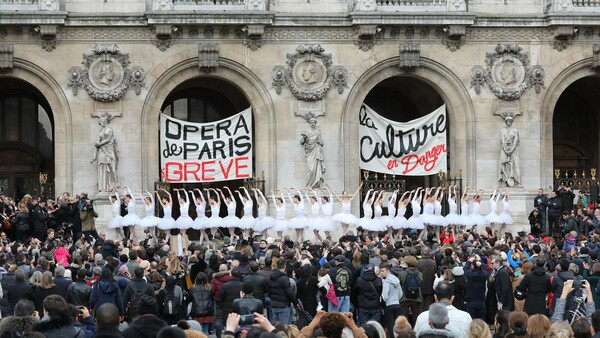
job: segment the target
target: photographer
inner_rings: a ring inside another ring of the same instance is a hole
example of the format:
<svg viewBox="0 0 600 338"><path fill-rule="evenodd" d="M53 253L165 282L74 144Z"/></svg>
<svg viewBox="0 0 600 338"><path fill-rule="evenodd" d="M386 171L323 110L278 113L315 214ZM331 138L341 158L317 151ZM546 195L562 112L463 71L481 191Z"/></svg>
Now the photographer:
<svg viewBox="0 0 600 338"><path fill-rule="evenodd" d="M466 311L470 314L473 319L477 318L481 319L485 319L485 304L486 284L490 274L488 270L483 268L484 265L478 253L468 259L464 267L464 274L466 281L465 300L466 298Z"/></svg>
<svg viewBox="0 0 600 338"><path fill-rule="evenodd" d="M320 328L322 332L319 336L330 338L341 338L344 327L348 327L352 332L354 338L368 338L363 328L357 326L352 317L352 313L329 312L327 313L319 311L310 324L302 329L299 338L308 338L313 337L314 331L318 328Z"/></svg>
<svg viewBox="0 0 600 338"><path fill-rule="evenodd" d="M75 306L69 303L69 308L73 322L73 326L76 330L80 330L84 333L86 338L91 338L95 337L96 333L96 325L93 318L90 313L88 309L84 306ZM81 335L79 333L79 338Z"/></svg>
<svg viewBox="0 0 600 338"><path fill-rule="evenodd" d="M48 217L48 215L44 208L39 204L38 199L34 197L32 200L32 208L30 213L30 217L32 218L33 233L34 237L42 241L45 241L45 239L47 228L46 222Z"/></svg>
<svg viewBox="0 0 600 338"><path fill-rule="evenodd" d="M551 318L552 323L565 320L571 323L573 315L580 318L583 313L590 324L591 322L591 317L595 310L595 305L591 288L589 283L585 280L581 281L569 280L564 283L564 287L561 292L561 296L556 301L556 305L555 310ZM570 296L574 296L574 298L579 298L578 300L574 301L576 308L569 308L569 302ZM583 295L585 295L585 306L579 302L583 300ZM574 311L576 313L571 313L570 311ZM574 295L570 295L572 291Z"/></svg>
<svg viewBox="0 0 600 338"><path fill-rule="evenodd" d="M85 236L86 241L91 242L90 235L95 240L99 237L95 225L95 219L99 216L98 212L94 210L93 202L87 198L81 209L80 214L80 218L82 222L82 230Z"/></svg>
<svg viewBox="0 0 600 338"><path fill-rule="evenodd" d="M261 300L255 298L252 294L254 289L252 284L244 284L243 287L241 294L240 292L241 297L233 301L233 312L240 315L240 326L250 326L255 323L255 318L254 313L263 313L263 304Z"/></svg>

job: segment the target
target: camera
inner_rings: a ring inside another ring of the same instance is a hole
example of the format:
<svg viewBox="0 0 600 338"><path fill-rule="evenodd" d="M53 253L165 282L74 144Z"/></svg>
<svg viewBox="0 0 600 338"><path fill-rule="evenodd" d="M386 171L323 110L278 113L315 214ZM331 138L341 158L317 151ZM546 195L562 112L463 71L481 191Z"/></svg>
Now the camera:
<svg viewBox="0 0 600 338"><path fill-rule="evenodd" d="M577 290L581 289L582 285L582 280L575 279L574 281L573 279L573 284L572 284L574 289Z"/></svg>
<svg viewBox="0 0 600 338"><path fill-rule="evenodd" d="M253 314L247 314L245 315L241 315L239 325L242 326L247 326L251 325L255 323L255 315Z"/></svg>
<svg viewBox="0 0 600 338"><path fill-rule="evenodd" d="M94 209L93 204L93 200L88 200L85 205L82 207L82 211L93 211Z"/></svg>

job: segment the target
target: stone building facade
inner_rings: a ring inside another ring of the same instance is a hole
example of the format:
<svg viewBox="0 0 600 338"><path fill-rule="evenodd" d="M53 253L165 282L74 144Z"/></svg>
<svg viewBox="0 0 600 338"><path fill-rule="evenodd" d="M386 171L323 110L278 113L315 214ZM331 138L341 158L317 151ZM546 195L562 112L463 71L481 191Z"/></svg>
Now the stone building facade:
<svg viewBox="0 0 600 338"><path fill-rule="evenodd" d="M0 5L0 87L3 91L1 148L0 183L11 192L36 188L37 172L47 173L58 191L98 191L97 166L91 162L100 130L98 116L108 114L118 151L118 180L132 188L152 190L159 179L159 114L167 108L176 113L177 99L217 96L240 111L251 106L254 119L254 175L266 180L266 190L282 187L305 187L306 165L299 134L308 127L306 113L314 113L323 136L326 182L336 191L355 190L363 176L358 165L358 114L361 104L369 100L393 117L397 107L400 121L429 112L430 106L445 102L449 121L448 152L449 172L463 175L465 185L490 191L497 187L503 118L510 114L519 133L521 187L512 189L513 213L525 215L532 205L531 196L540 188L553 186L556 145L554 118L559 99L566 92L576 92L565 121L575 121L578 115L590 117L578 126L562 125L564 131L582 132L586 126L594 130L582 151L579 142L570 138L560 153L566 166L590 168L598 164L597 109L598 96L593 91L600 62L600 2L596 0L410 0L303 0L168 1L164 0L1 0ZM26 110L24 101L9 101L10 96L30 95L48 116L52 124L38 122L36 140L27 143L26 117L12 121L9 115ZM326 54L328 62L318 61L316 70L308 70L307 77L315 76L316 85L294 83L299 74L293 63L308 56L313 61ZM51 142L51 156L38 155ZM212 116L205 99L203 118ZM569 157L578 148L582 154ZM194 109L188 101L188 115Z"/></svg>

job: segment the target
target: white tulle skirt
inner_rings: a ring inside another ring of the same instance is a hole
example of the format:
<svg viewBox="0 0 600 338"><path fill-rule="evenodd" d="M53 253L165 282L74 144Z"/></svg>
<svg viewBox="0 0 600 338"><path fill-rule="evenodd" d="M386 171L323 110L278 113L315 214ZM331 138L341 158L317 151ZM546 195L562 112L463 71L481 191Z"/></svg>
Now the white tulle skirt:
<svg viewBox="0 0 600 338"><path fill-rule="evenodd" d="M212 217L208 218L208 223L207 228L211 228L212 229L221 227L223 223L223 219L219 217Z"/></svg>
<svg viewBox="0 0 600 338"><path fill-rule="evenodd" d="M141 220L139 216L137 214L133 213L134 214L127 214L127 215L123 217L121 224L123 226L134 226L139 224Z"/></svg>
<svg viewBox="0 0 600 338"><path fill-rule="evenodd" d="M419 218L424 225L436 225L437 220L434 214L424 214L426 213L419 215Z"/></svg>
<svg viewBox="0 0 600 338"><path fill-rule="evenodd" d="M412 215L408 220L409 226L411 229L415 229L420 230L424 229L424 224L420 217Z"/></svg>
<svg viewBox="0 0 600 338"><path fill-rule="evenodd" d="M275 220L275 225L270 229L277 232L284 231L288 230L288 223L286 220L282 220L279 219Z"/></svg>
<svg viewBox="0 0 600 338"><path fill-rule="evenodd" d="M448 225L459 225L463 224L462 221L463 223L461 216L455 213L449 213L449 214L445 216L446 221Z"/></svg>
<svg viewBox="0 0 600 338"><path fill-rule="evenodd" d="M440 215L433 215L434 217L435 223L433 224L440 227L444 227L448 225L447 221L445 217Z"/></svg>
<svg viewBox="0 0 600 338"><path fill-rule="evenodd" d="M168 230L173 229L175 225L175 221L173 218L169 217L170 218L162 218L159 223L158 226L159 229L164 230Z"/></svg>
<svg viewBox="0 0 600 338"><path fill-rule="evenodd" d="M210 223L209 218L203 215L196 217L196 220L195 218L192 225L192 229L198 230L202 230L208 228L210 228Z"/></svg>
<svg viewBox="0 0 600 338"><path fill-rule="evenodd" d="M502 223L502 219L498 214L494 213L491 213L485 216L485 220L487 224L500 224Z"/></svg>
<svg viewBox="0 0 600 338"><path fill-rule="evenodd" d="M240 225L240 218L234 215L228 215L228 216L222 219L221 227L232 228L239 227Z"/></svg>
<svg viewBox="0 0 600 338"><path fill-rule="evenodd" d="M181 215L175 222L175 228L183 230L188 230L186 229L192 228L194 220L188 215Z"/></svg>
<svg viewBox="0 0 600 338"><path fill-rule="evenodd" d="M303 216L297 216L289 220L288 224L288 228L291 229L303 229L308 227L309 226L309 222L307 217Z"/></svg>
<svg viewBox="0 0 600 338"><path fill-rule="evenodd" d="M471 215L471 220L472 218L473 225L477 225L479 227L483 226L486 224L486 220L485 219L482 215L478 214L474 215Z"/></svg>
<svg viewBox="0 0 600 338"><path fill-rule="evenodd" d="M122 221L123 217L119 215L117 216L112 218L109 222L107 226L107 228L112 229L121 228L122 226Z"/></svg>
<svg viewBox="0 0 600 338"><path fill-rule="evenodd" d="M336 226L334 221L329 217L321 217L320 216L318 225L319 229L317 229L317 230L329 232L334 231L336 230Z"/></svg>
<svg viewBox="0 0 600 338"><path fill-rule="evenodd" d="M475 225L475 224L471 216L469 215L460 215L461 220L461 224L466 227L471 227Z"/></svg>
<svg viewBox="0 0 600 338"><path fill-rule="evenodd" d="M271 229L275 224L276 222L274 218L267 216L261 218L257 218L255 222L254 227L255 232L261 232L265 230Z"/></svg>
<svg viewBox="0 0 600 338"><path fill-rule="evenodd" d="M502 212L499 216L501 220L500 223L506 224L508 225L513 224L513 220L509 213Z"/></svg>
<svg viewBox="0 0 600 338"><path fill-rule="evenodd" d="M161 219L162 218L157 217L152 215L153 216L147 216L141 219L141 220L138 225L144 228L156 227L159 223Z"/></svg>
<svg viewBox="0 0 600 338"><path fill-rule="evenodd" d="M358 218L352 214L346 213L339 213L332 216L331 219L336 222L339 222L343 224L353 225L357 226L359 222Z"/></svg>
<svg viewBox="0 0 600 338"><path fill-rule="evenodd" d="M403 216L396 216L392 221L392 227L397 230L400 229L405 229L410 228L410 226L408 220Z"/></svg>
<svg viewBox="0 0 600 338"><path fill-rule="evenodd" d="M239 224L239 228L244 229L252 229L254 226L256 222L256 220L253 216L247 215L241 218L238 223Z"/></svg>

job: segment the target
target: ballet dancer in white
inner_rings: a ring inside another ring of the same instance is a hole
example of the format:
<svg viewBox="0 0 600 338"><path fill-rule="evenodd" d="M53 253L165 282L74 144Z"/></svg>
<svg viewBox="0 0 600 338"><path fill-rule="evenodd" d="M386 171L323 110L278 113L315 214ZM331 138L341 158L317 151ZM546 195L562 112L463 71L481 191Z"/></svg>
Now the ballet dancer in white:
<svg viewBox="0 0 600 338"><path fill-rule="evenodd" d="M461 220L461 224L463 225L465 230L470 228L473 227L474 223L471 216L470 217L469 208L468 192L471 186L467 186L461 198L461 215L460 213Z"/></svg>
<svg viewBox="0 0 600 338"><path fill-rule="evenodd" d="M147 228L152 239L156 244L157 242L156 233L156 229L161 219L154 215L155 207L154 199L152 194L148 191L144 191L142 196L145 206L145 217L141 219L139 225L144 228Z"/></svg>
<svg viewBox="0 0 600 338"><path fill-rule="evenodd" d="M342 235L345 236L348 232L350 225L358 225L359 219L351 213L351 204L353 199L358 195L363 183L361 182L358 188L355 193L351 196L349 195L347 190L344 190L341 197L334 193L334 195L340 203L343 211L332 216L333 221L340 222L342 228ZM327 185L328 190L332 191L330 187Z"/></svg>
<svg viewBox="0 0 600 338"><path fill-rule="evenodd" d="M239 188L245 192L243 196L240 191L236 190L236 192L243 206L243 216L238 223L240 228L244 230L244 238L250 238L250 233L255 224L256 220L253 216L253 206L254 204L252 200L248 190L244 187Z"/></svg>
<svg viewBox="0 0 600 338"><path fill-rule="evenodd" d="M200 234L199 239L199 243L201 246L205 239L208 243L209 239L205 231L209 226L209 221L206 215L206 201L203 194L201 190L196 188L187 192L191 195L195 205L197 217L193 220L192 228L199 231ZM195 192L197 192L199 196L195 196Z"/></svg>
<svg viewBox="0 0 600 338"><path fill-rule="evenodd" d="M485 233L485 219L480 213L480 209L481 195L485 192L481 188L473 198L472 200L472 204L471 215L474 226L477 226L477 231L480 235Z"/></svg>
<svg viewBox="0 0 600 338"><path fill-rule="evenodd" d="M209 203L211 211L211 215L209 219L209 227L211 230L211 234L214 239L215 234L219 231L219 229L222 225L223 219L219 215L221 207L221 201L219 192L212 188L208 190L207 196L209 196ZM210 191L214 192L210 195Z"/></svg>
<svg viewBox="0 0 600 338"><path fill-rule="evenodd" d="M296 237L297 241L301 244L304 240L304 230L308 225L308 220L306 217L304 212L305 206L304 200L301 191L297 189L288 189L288 197L293 204L295 213L295 217L289 220L288 224L288 228L295 229ZM296 190L297 194L292 197L291 192Z"/></svg>
<svg viewBox="0 0 600 338"><path fill-rule="evenodd" d="M417 230L424 230L424 225L422 220L420 217L421 208L422 194L423 191L421 187L418 187L414 192L413 198L410 203L412 211L412 216L408 220L410 228Z"/></svg>
<svg viewBox="0 0 600 338"><path fill-rule="evenodd" d="M396 212L396 208L397 196L399 190L394 190L390 197L389 197L387 205L388 210L388 214L387 216L383 216L384 221L385 219L385 224L387 228L387 236L388 240L392 241L394 237L393 235L394 227L393 229L393 224Z"/></svg>
<svg viewBox="0 0 600 338"><path fill-rule="evenodd" d="M124 186L125 190L125 196L124 201L127 206L127 215L123 217L122 226L128 226L131 238L134 243L139 244L137 236L135 232L135 226L138 225L141 219L136 213L135 208L136 210L136 203L132 193L130 189L126 186Z"/></svg>
<svg viewBox="0 0 600 338"><path fill-rule="evenodd" d="M169 244L170 235L170 231L175 225L175 221L172 216L172 196L168 191L164 189L160 189L160 191L155 194L160 202L160 204L163 209L163 215L157 227L165 233L165 242ZM162 197L158 194L160 192L164 193Z"/></svg>
<svg viewBox="0 0 600 338"><path fill-rule="evenodd" d="M283 241L283 232L288 229L288 223L285 218L286 208L286 204L283 192L281 192L281 197L276 197L271 189L271 194L274 205L275 203L276 215L276 222L272 229L272 230L276 232L281 241Z"/></svg>
<svg viewBox="0 0 600 338"><path fill-rule="evenodd" d="M448 225L452 226L455 233L458 231L457 227L462 224L460 216L457 213L456 192L456 186L448 186L448 195L449 213L445 216L446 222Z"/></svg>
<svg viewBox="0 0 600 338"><path fill-rule="evenodd" d="M173 189L177 192L177 196L180 207L180 215L177 219L175 223L175 228L179 229L179 233L185 237L187 229L191 228L193 224L193 219L189 215L189 209L190 205L189 196L185 189Z"/></svg>
<svg viewBox="0 0 600 338"><path fill-rule="evenodd" d="M121 240L125 238L122 227L122 220L123 218L120 213L121 209L121 201L118 192L115 191L114 194L110 196L109 200L112 206L112 218L108 223L107 227L114 230L116 234L114 239Z"/></svg>
<svg viewBox="0 0 600 338"><path fill-rule="evenodd" d="M309 223L309 229L312 230L316 240L321 243L322 239L318 231L321 230L321 218L320 213L321 209L321 205L318 200L318 196L316 192L311 189L311 191L313 194L311 197L309 194L309 190L305 191L305 196L309 203L311 207L311 214L308 219Z"/></svg>
<svg viewBox="0 0 600 338"><path fill-rule="evenodd" d="M267 215L267 210L268 202L261 190L253 188L254 195L256 200L258 204L258 216L255 223L255 232L258 232L262 234L262 238L265 239L268 237L267 234L268 230L272 228L276 224L275 219Z"/></svg>
<svg viewBox="0 0 600 338"><path fill-rule="evenodd" d="M223 227L227 227L228 229L231 240L233 243L235 236L235 228L239 227L239 223L240 219L236 215L237 202L235 200L232 192L229 187L226 186L222 187L230 193L226 198L221 189L216 189L220 194L222 199L227 207L227 216L223 218L222 225Z"/></svg>
<svg viewBox="0 0 600 338"><path fill-rule="evenodd" d="M331 231L335 231L335 226L334 222L332 218L333 212L333 195L329 187L324 188L328 193L328 195L321 196L319 202L321 206L321 216L320 220L321 224L321 230L324 231L327 239L331 239Z"/></svg>
<svg viewBox="0 0 600 338"><path fill-rule="evenodd" d="M504 196L502 200L502 207L503 205L502 211L499 216L501 220L501 224L500 235L501 236L503 237L506 230L506 226L509 225L513 224L513 220L509 212L510 212L510 206L508 201L509 197L509 192L507 188L505 192L504 191Z"/></svg>
<svg viewBox="0 0 600 338"><path fill-rule="evenodd" d="M366 194L362 204L363 216L359 220L357 225L368 231L374 231L373 220L372 221L373 211L372 206L373 202L373 198L372 194L375 195L374 189L369 189Z"/></svg>
<svg viewBox="0 0 600 338"><path fill-rule="evenodd" d="M400 198L397 208L397 212L396 216L392 219L392 226L394 230L397 230L396 237L396 241L401 241L403 230L410 228L408 221L405 216L406 212L407 206L411 199L412 193L411 191L406 191Z"/></svg>

